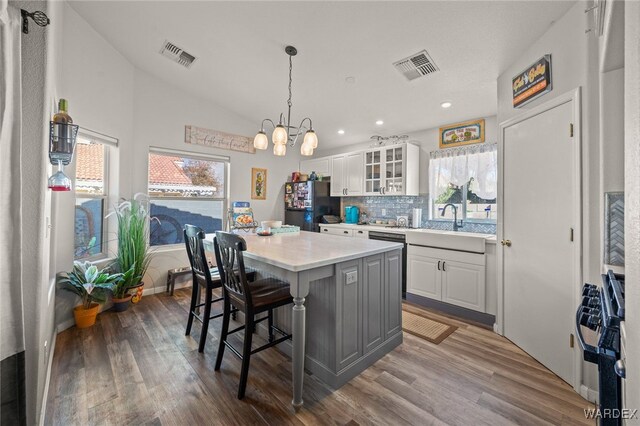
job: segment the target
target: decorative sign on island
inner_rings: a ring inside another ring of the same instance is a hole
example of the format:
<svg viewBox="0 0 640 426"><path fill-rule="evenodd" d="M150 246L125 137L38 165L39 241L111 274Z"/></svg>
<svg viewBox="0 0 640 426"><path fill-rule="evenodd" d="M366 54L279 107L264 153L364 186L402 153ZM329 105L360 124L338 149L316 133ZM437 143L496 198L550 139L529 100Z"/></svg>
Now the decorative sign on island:
<svg viewBox="0 0 640 426"><path fill-rule="evenodd" d="M187 125L185 127L185 143L202 145L217 148L237 151L255 154L255 150L252 138L199 127Z"/></svg>

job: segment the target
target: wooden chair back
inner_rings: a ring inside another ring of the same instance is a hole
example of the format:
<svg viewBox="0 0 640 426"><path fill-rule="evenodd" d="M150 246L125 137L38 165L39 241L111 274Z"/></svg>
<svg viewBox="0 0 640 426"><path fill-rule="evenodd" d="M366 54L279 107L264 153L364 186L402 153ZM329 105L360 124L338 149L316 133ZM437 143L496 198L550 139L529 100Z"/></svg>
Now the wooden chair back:
<svg viewBox="0 0 640 426"><path fill-rule="evenodd" d="M243 253L247 249L246 242L243 238L235 234L221 231L217 231L214 241L215 255L223 287L228 294L232 295L237 299L244 302L250 309L252 305L250 289L246 274L244 262Z"/></svg>
<svg viewBox="0 0 640 426"><path fill-rule="evenodd" d="M204 244L205 232L201 228L192 225L186 224L184 228L184 237L186 249L193 275L194 284L207 285L212 285L211 273L205 253Z"/></svg>

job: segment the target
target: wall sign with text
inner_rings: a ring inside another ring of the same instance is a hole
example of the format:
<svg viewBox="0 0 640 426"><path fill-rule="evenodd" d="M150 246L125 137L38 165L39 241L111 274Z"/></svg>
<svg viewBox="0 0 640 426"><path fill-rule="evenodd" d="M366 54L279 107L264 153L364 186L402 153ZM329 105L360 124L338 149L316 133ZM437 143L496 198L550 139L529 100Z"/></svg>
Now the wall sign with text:
<svg viewBox="0 0 640 426"><path fill-rule="evenodd" d="M518 108L539 97L552 90L551 59L551 55L547 54L523 71L514 77L512 81L513 107Z"/></svg>
<svg viewBox="0 0 640 426"><path fill-rule="evenodd" d="M252 138L209 129L202 128L190 125L185 125L185 143L203 145L215 148L238 151L255 154L255 150Z"/></svg>

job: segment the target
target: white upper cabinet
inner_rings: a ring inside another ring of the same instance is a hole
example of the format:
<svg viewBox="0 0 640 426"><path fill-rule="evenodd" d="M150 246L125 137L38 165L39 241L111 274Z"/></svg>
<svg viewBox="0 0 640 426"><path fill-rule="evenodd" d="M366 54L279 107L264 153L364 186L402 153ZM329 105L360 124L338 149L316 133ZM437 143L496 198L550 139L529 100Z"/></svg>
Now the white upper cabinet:
<svg viewBox="0 0 640 426"><path fill-rule="evenodd" d="M344 172L346 160L346 156L343 155L330 158L332 164L331 165L332 173L331 177L330 192L331 196L345 196L346 185L344 183Z"/></svg>
<svg viewBox="0 0 640 426"><path fill-rule="evenodd" d="M310 175L313 172L324 177L332 175L331 168L331 157L326 157L324 158L317 158L305 160L300 161L300 171L301 173Z"/></svg>
<svg viewBox="0 0 640 426"><path fill-rule="evenodd" d="M346 195L348 196L363 195L364 178L363 165L364 153L362 152L355 153L347 154L347 158L346 162L347 168L345 175L346 179Z"/></svg>
<svg viewBox="0 0 640 426"><path fill-rule="evenodd" d="M365 195L408 195L417 196L419 192L419 146L412 144L403 144L370 150L365 152L365 177Z"/></svg>
<svg viewBox="0 0 640 426"><path fill-rule="evenodd" d="M309 174L314 171L318 174L331 177L331 196L387 195L406 195L417 196L419 192L419 164L420 148L416 145L407 143L320 158L304 160L300 162L300 172Z"/></svg>
<svg viewBox="0 0 640 426"><path fill-rule="evenodd" d="M344 154L332 157L331 196L355 196L363 194L363 160L364 156L363 152L356 152L352 153Z"/></svg>

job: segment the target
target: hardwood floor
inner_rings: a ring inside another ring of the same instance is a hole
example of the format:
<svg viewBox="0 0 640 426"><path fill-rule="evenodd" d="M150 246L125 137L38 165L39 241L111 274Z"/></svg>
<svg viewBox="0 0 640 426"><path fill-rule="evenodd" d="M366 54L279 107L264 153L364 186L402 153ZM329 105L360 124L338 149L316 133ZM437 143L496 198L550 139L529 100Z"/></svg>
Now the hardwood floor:
<svg viewBox="0 0 640 426"><path fill-rule="evenodd" d="M583 409L592 406L564 382L510 342L489 330L411 306L407 309L459 326L457 330L438 345L405 333L403 344L339 390L331 390L313 376L305 375L304 407L296 413L291 407L291 362L275 348L252 356L246 398L240 402L236 397L241 362L227 350L220 372L213 372L220 321L212 321L204 355L197 352L200 324L196 322L190 336L184 336L190 290L177 290L174 295L145 296L138 305L123 313L105 312L99 315L97 324L88 330L70 329L58 334L52 369L45 421L46 425L99 425L146 424L161 425L270 424L412 424L491 425L514 424L595 424L585 420Z"/></svg>

